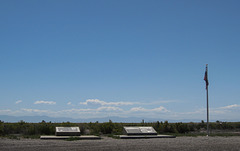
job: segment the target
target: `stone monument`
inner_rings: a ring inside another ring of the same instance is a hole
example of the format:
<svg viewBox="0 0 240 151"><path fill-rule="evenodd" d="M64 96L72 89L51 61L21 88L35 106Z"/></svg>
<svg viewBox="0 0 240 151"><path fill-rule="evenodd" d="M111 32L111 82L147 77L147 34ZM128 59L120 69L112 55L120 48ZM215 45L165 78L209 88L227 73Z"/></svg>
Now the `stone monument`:
<svg viewBox="0 0 240 151"><path fill-rule="evenodd" d="M79 127L56 127L56 130L55 135L58 136L80 136L80 131Z"/></svg>
<svg viewBox="0 0 240 151"><path fill-rule="evenodd" d="M154 129L153 127L124 127L124 134L129 135L157 135L157 133Z"/></svg>
<svg viewBox="0 0 240 151"><path fill-rule="evenodd" d="M79 127L56 127L56 129L55 136L51 135L44 136L40 136L40 139L67 139L71 138L78 139L101 139L101 137L92 135L82 135L81 136Z"/></svg>
<svg viewBox="0 0 240 151"><path fill-rule="evenodd" d="M131 127L126 127L128 126L124 127L123 128L123 134L125 135L118 135L119 138L124 139L135 139L156 138L174 138L177 136L165 135L158 135L154 128L152 127L146 126L145 128L144 126L140 127L135 126Z"/></svg>

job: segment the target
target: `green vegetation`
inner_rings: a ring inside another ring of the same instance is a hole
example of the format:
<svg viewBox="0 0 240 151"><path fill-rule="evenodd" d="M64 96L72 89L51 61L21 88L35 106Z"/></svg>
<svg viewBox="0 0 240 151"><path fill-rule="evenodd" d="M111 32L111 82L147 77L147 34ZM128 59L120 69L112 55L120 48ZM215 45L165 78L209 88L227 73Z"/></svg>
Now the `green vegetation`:
<svg viewBox="0 0 240 151"><path fill-rule="evenodd" d="M38 123L29 123L22 121L15 123L6 123L0 120L0 136L9 138L14 139L19 139L19 137L28 138L39 138L40 135L55 135L55 127L63 127L76 126L80 128L81 134L102 135L111 136L118 135L122 134L123 130L123 126L151 126L160 134L169 134L179 136L199 136L206 135L206 123L203 121L196 123L191 122L189 123L184 123L180 122L176 123L169 123L168 121L162 122L156 121L158 122L146 123L143 122L139 123L115 123L109 120L109 122L101 123L97 122L93 123L92 122L88 123L73 123L67 122L59 123L45 122L44 120ZM211 136L240 136L240 122L223 122L218 121L210 123L210 128ZM74 140L77 138L70 138L70 140Z"/></svg>
<svg viewBox="0 0 240 151"><path fill-rule="evenodd" d="M67 141L71 141L80 140L80 138L78 137L71 137L65 140Z"/></svg>

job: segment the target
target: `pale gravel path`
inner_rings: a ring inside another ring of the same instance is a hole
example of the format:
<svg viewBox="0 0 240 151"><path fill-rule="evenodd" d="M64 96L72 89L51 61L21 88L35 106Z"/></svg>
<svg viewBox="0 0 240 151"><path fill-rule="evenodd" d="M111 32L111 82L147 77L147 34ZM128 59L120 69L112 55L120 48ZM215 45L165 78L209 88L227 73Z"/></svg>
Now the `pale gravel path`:
<svg viewBox="0 0 240 151"><path fill-rule="evenodd" d="M114 139L106 137L100 140L79 140L75 141L55 140L26 139L17 140L11 139L6 139L0 138L0 150L3 151L41 151L45 150L58 151L77 150L84 151L88 150L93 151L111 151L115 150L128 151L134 150L135 151L157 151L161 150L168 151L224 151L240 151L240 137L186 137L168 138L146 139Z"/></svg>

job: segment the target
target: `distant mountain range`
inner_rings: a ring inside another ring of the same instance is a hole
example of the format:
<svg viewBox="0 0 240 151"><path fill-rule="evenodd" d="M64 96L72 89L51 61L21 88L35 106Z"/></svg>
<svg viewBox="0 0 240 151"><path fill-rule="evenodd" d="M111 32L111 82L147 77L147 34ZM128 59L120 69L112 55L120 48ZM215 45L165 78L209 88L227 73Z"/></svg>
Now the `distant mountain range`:
<svg viewBox="0 0 240 151"><path fill-rule="evenodd" d="M113 117L95 118L82 119L80 118L76 119L64 117L57 117L39 116L16 116L0 115L0 120L6 122L18 122L22 120L26 122L37 123L42 122L42 120L46 121L47 122L53 122L57 123L68 122L78 123L82 123L86 122L87 123L91 122L95 122L97 121L101 123L104 122L108 122L110 119L112 122L133 123L141 123L144 119L144 122L154 122L158 121L178 122L201 122L201 120L197 119L190 119L174 120L160 119L152 118L148 118L130 117L125 118L123 117ZM218 120L220 121L237 122L240 120L230 120L232 121L226 120ZM216 121L212 121L210 122L214 122Z"/></svg>

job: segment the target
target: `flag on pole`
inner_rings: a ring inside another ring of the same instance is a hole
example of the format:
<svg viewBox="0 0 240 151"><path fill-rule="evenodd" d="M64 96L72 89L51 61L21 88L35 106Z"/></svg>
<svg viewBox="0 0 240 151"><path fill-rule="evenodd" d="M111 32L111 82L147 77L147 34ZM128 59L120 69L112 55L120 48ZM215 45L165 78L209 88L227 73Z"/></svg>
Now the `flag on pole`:
<svg viewBox="0 0 240 151"><path fill-rule="evenodd" d="M207 101L207 136L209 136L209 110L208 95L208 84L209 86L208 77L208 64L206 64L206 69L204 79L206 83L206 87Z"/></svg>
<svg viewBox="0 0 240 151"><path fill-rule="evenodd" d="M206 90L209 84L208 79L208 73L207 66L206 64L206 69L204 79L206 83Z"/></svg>

